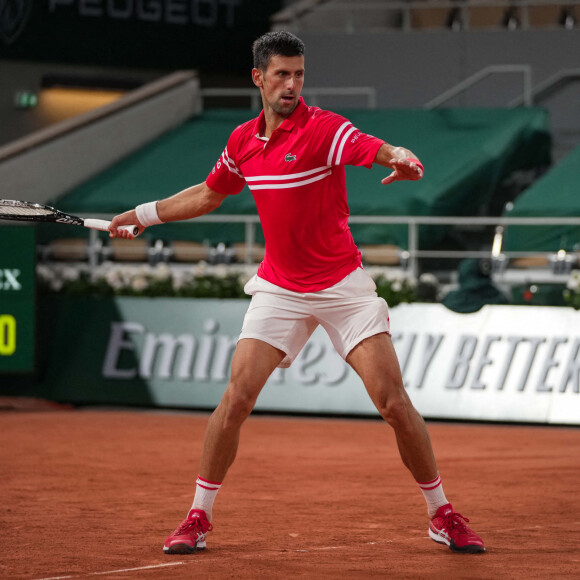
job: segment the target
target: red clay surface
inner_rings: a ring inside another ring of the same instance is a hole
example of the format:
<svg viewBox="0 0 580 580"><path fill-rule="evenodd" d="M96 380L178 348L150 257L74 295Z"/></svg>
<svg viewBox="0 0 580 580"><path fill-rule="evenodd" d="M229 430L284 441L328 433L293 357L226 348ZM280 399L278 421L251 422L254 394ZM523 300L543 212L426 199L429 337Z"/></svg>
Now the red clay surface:
<svg viewBox="0 0 580 580"><path fill-rule="evenodd" d="M429 424L447 496L487 543L488 552L481 555L456 554L428 539L426 508L418 488L400 462L392 432L382 421L252 416L244 426L240 451L214 506L214 531L208 537L208 551L188 556L167 556L162 553L163 542L185 515L191 503L206 414L85 410L4 412L0 414L0 496L3 504L0 513L0 578L160 578L390 578L513 579L580 578L580 429L462 424Z"/></svg>

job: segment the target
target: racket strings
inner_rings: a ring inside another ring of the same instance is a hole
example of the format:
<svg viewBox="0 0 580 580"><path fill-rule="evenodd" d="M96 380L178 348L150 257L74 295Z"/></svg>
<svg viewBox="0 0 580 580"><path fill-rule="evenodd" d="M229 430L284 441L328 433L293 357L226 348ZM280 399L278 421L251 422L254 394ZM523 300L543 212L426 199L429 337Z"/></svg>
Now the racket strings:
<svg viewBox="0 0 580 580"><path fill-rule="evenodd" d="M16 217L23 216L36 216L51 215L53 212L50 210L42 207L24 206L16 206L4 204L0 204L0 216L12 216Z"/></svg>

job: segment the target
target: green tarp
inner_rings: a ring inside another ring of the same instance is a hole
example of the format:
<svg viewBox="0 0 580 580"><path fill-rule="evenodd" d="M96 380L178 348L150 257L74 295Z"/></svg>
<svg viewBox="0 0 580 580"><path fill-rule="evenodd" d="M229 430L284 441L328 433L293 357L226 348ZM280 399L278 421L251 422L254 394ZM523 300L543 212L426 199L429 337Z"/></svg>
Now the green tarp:
<svg viewBox="0 0 580 580"><path fill-rule="evenodd" d="M479 310L486 304L508 304L508 299L494 284L491 277L491 269L489 262L476 259L465 259L459 264L458 271L459 287L447 293L442 302L449 309L459 313L471 313Z"/></svg>
<svg viewBox="0 0 580 580"><path fill-rule="evenodd" d="M381 185L380 181L388 171L376 166L371 169L347 167L347 178L351 215L407 215L448 216L474 215L490 198L502 179L516 169L548 164L550 159L550 142L547 113L540 108L492 109L343 111L354 125L393 144L409 147L425 164L425 178L419 182ZM54 202L59 208L72 213L118 213L144 202L165 197L193 184L203 181L219 157L233 128L253 116L249 111L220 110L207 112L185 123ZM158 238L203 240L207 239L212 243L244 240L244 225L190 223L161 226L148 230L147 234ZM352 225L355 241L361 244L394 244L407 248L407 226L370 226ZM255 206L250 191L246 187L240 195L229 197L216 212L227 214L256 214ZM424 227L421 232L422 245L443 235L446 228L435 229Z"/></svg>
<svg viewBox="0 0 580 580"><path fill-rule="evenodd" d="M505 212L506 217L571 217L580 216L580 146L578 146L553 168L516 199L511 210ZM574 226L509 226L506 230L503 249L507 251L523 251L556 252L561 249L568 251L580 249L580 227Z"/></svg>

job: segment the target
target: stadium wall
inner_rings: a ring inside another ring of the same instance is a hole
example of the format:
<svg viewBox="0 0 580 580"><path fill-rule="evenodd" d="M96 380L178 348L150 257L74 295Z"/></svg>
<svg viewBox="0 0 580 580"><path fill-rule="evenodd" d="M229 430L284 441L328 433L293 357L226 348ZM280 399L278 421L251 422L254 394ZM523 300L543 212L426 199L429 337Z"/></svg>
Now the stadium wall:
<svg viewBox="0 0 580 580"><path fill-rule="evenodd" d="M474 30L463 32L448 31L373 33L333 33L301 32L300 36L306 43L307 83L313 86L375 86L377 90L377 103L379 108L406 108L421 107L453 86L490 65L530 65L532 69L532 85L536 87L561 71L572 70L580 72L577 56L580 52L580 30L551 29L547 30ZM550 113L552 129L562 147L567 150L580 141L580 118L577 113L577 106L580 96L580 84L577 77L534 105L547 107ZM524 75L517 73L490 76L444 106L505 107L514 99L522 96Z"/></svg>
<svg viewBox="0 0 580 580"><path fill-rule="evenodd" d="M68 297L44 297L40 303L38 377L31 386L21 379L3 378L1 390L4 394L26 394L74 404L139 405L157 407L214 409L227 385L231 358L248 301L244 300L155 299L141 298L96 299ZM406 387L416 407L426 418L439 419L499 421L580 425L580 313L568 308L511 306L486 306L475 314L457 314L438 304L403 304L391 309L393 340L398 353ZM326 334L319 328L290 368L276 370L258 400L256 410L331 415L377 415L358 376L335 352Z"/></svg>
<svg viewBox="0 0 580 580"><path fill-rule="evenodd" d="M44 203L79 185L127 155L155 139L167 131L179 125L199 111L199 81L197 75L190 71L180 71L156 80L128 93L113 103L43 129L0 148L0 180L4 197Z"/></svg>

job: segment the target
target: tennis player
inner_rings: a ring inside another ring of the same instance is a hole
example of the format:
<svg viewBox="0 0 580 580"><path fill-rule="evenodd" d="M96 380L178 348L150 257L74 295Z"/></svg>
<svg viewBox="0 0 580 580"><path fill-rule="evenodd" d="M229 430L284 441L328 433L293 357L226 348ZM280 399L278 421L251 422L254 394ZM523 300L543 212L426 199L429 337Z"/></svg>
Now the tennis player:
<svg viewBox="0 0 580 580"><path fill-rule="evenodd" d="M220 403L208 421L193 503L188 515L166 541L163 549L166 554L192 553L206 548L206 535L211 529L213 503L237 451L241 426L252 411L260 391L276 367L289 367L319 324L327 331L336 350L361 378L377 410L395 432L400 456L424 495L430 520L429 534L432 539L458 552L485 552L483 541L467 525L468 520L455 511L445 496L426 425L406 394L390 333L387 302L377 296L374 282L361 266L361 257L349 229L344 165L371 167L375 163L392 171L381 183L422 179L423 167L415 154L403 147L396 147L357 129L344 117L306 104L300 95L304 81L304 43L288 32L269 32L254 42L252 80L261 92L263 110L258 117L236 127L206 181L160 201L145 203L112 219L110 236L130 237L117 229L120 225L137 224L141 230L152 225L198 217L218 208L228 196L240 194L246 184L254 197L266 241L266 253L256 275L247 284L244 291L252 297L232 361L230 380Z"/></svg>

